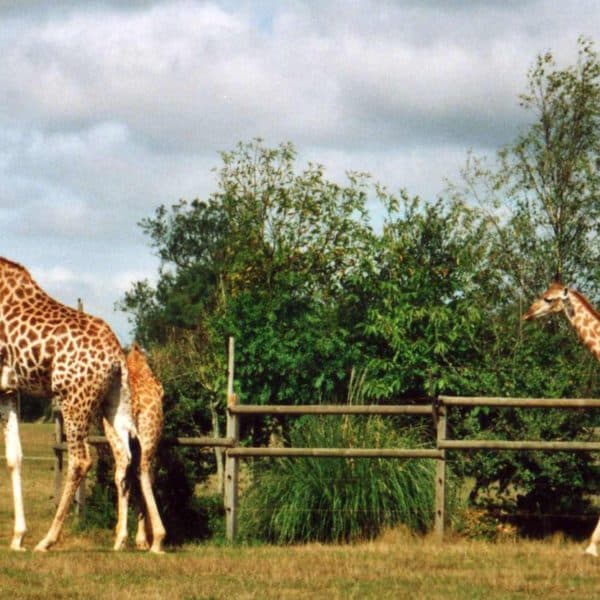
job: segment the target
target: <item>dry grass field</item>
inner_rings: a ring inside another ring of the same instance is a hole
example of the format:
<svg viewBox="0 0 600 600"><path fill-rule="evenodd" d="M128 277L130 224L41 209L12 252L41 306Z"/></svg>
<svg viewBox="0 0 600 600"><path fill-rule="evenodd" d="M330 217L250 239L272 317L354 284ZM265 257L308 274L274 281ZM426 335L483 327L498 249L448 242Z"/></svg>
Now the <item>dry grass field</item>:
<svg viewBox="0 0 600 600"><path fill-rule="evenodd" d="M132 550L116 554L111 551L112 532L103 532L84 535L68 527L56 548L47 554L15 553L8 550L12 524L12 511L8 475L0 476L0 598L150 599L278 599L315 598L340 599L389 598L434 599L443 598L499 600L542 597L546 600L570 598L596 598L600 593L600 561L581 555L583 546L554 539L543 542L513 541L493 544L459 539L438 544L431 538L415 538L405 533L392 530L376 541L346 546L309 545L293 547L194 545L173 549L163 556L154 556ZM26 546L31 549L45 533L53 513L52 486L52 461L33 460L42 457L51 458L52 426L24 425L22 432L27 460L24 467L25 498L29 529Z"/></svg>

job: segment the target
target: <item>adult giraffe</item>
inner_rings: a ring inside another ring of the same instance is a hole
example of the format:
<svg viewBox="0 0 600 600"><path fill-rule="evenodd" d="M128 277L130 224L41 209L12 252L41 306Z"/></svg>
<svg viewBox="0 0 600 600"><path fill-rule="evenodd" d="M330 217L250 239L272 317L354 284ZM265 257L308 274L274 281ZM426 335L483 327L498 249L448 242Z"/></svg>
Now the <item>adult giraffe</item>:
<svg viewBox="0 0 600 600"><path fill-rule="evenodd" d="M536 319L552 313L564 312L580 338L599 361L600 359L600 315L583 294L560 283L555 280L538 299L534 301L527 312L523 315L523 319L528 320ZM598 546L600 542L600 518L584 553L598 557Z"/></svg>
<svg viewBox="0 0 600 600"><path fill-rule="evenodd" d="M48 296L21 265L0 257L0 402L3 406L2 416L5 421L5 433L7 464L11 473L15 514L15 525L10 548L21 551L26 528L21 487L22 454L17 419L16 400L20 392L35 396L51 397L57 400L62 412L68 452L68 467L66 480L54 519L47 534L34 549L45 552L57 541L69 507L79 484L92 465L87 440L90 424L97 413L102 417L104 429L112 449L116 462L115 482L117 486L120 511L126 502L125 489L126 468L130 460L129 435L136 435L132 419L126 360L118 340L106 323L101 320L65 306ZM119 524L115 548L120 547L127 534L126 522Z"/></svg>

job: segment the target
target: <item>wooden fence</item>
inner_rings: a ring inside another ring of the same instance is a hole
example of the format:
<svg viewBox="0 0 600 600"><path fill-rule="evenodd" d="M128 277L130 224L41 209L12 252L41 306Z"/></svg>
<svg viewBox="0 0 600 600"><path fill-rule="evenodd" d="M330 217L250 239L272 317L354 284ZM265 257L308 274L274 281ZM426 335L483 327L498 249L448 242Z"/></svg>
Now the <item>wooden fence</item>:
<svg viewBox="0 0 600 600"><path fill-rule="evenodd" d="M473 407L484 406L498 408L516 407L531 409L557 408L574 410L579 409L600 408L600 399L559 399L438 396L426 404L378 405L323 405L295 406L263 405L259 406L239 404L233 389L234 359L234 346L231 338L229 350L227 396L227 426L225 438L200 437L196 438L178 438L170 442L181 446L218 447L225 448L225 478L224 501L227 537L232 541L236 538L239 489L239 463L242 459L262 457L380 458L399 459L428 458L436 460L435 485L435 516L434 529L439 539L443 538L445 521L446 471L447 452L482 450L513 451L544 451L595 452L600 451L600 442L524 440L520 441L467 439L449 439L447 433L447 418L452 407ZM430 448L340 448L240 447L240 420L246 416L269 415L318 415L378 415L382 416L409 415L431 416L434 424L435 437ZM55 482L58 497L62 479L62 455L66 448L58 418L56 431L55 458ZM89 442L96 444L107 443L104 437L92 437ZM83 502L84 494L80 493L79 503Z"/></svg>

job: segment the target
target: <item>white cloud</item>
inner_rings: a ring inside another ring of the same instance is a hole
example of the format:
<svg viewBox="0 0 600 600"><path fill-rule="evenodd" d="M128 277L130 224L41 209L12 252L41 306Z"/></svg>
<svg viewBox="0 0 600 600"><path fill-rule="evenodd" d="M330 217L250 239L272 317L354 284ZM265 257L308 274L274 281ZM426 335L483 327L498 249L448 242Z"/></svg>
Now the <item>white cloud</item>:
<svg viewBox="0 0 600 600"><path fill-rule="evenodd" d="M44 288L49 287L55 287L61 285L69 284L76 280L76 275L69 269L58 265L49 269L35 268L35 267L30 270L32 275L39 285L40 285Z"/></svg>
<svg viewBox="0 0 600 600"><path fill-rule="evenodd" d="M131 133L157 145L186 151L213 150L222 140L226 147L239 139L260 135L303 141L318 138L322 144L363 143L379 133L381 120L397 121L405 113L422 121L460 118L460 111L486 115L492 121L505 120L515 113L514 86L522 81L524 68L515 69L515 59L529 49L530 40L508 25L515 25L515 15L509 13L486 43L468 31L473 15L423 9L390 3L331 3L309 11L301 4L284 4L275 14L270 31L256 30L251 12L227 10L210 3L166 2L143 10L119 11L80 11L43 22L23 22L0 67L0 75L6 83L0 97L20 117L56 127L79 127L83 123L112 120L128 123ZM0 29L5 40L14 20ZM490 27L494 10L479 25ZM430 35L445 24L444 35ZM418 139L418 130L411 128L410 137ZM526 60L531 61L536 50L532 48Z"/></svg>
<svg viewBox="0 0 600 600"><path fill-rule="evenodd" d="M44 236L116 239L140 239L137 223L140 219L151 214L160 203L175 203L181 196L190 197L208 193L213 180L209 169L217 163L217 155L209 156L158 153L134 140L125 124L101 122L75 131L42 131L35 129L19 134L8 127L4 135L5 158L0 163L0 221L10 218L12 229L32 238Z"/></svg>
<svg viewBox="0 0 600 600"><path fill-rule="evenodd" d="M512 139L527 117L518 107L517 94L523 90L526 72L537 54L551 48L562 65L575 62L577 35L597 36L600 4L592 0L558 3L551 0L499 1L331 0L323 2L140 0L130 2L59 0L3 3L0 10L0 253L30 266L35 264L50 289L68 304L83 296L87 307L126 332L125 317L113 314L113 305L133 279L155 272L157 263L136 223L159 205L206 195L216 187L212 167L219 164L217 151L231 149L236 142L262 135L271 145L290 140L296 144L301 157L325 164L328 176L340 180L347 169L366 170L392 190L402 187L430 199L442 190L445 177L455 178L469 148L483 154Z"/></svg>

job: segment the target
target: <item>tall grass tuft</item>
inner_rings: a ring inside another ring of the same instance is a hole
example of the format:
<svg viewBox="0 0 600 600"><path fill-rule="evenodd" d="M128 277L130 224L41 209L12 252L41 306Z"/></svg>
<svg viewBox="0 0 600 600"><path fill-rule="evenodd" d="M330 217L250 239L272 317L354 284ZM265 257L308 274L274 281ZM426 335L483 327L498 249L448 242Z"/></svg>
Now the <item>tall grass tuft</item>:
<svg viewBox="0 0 600 600"><path fill-rule="evenodd" d="M240 531L245 538L284 543L316 541L329 542L343 542L373 538L387 527L402 523L415 531L424 532L432 525L434 513L434 461L430 459L387 459L289 458L270 462L260 461L254 465L253 482L241 501ZM308 416L297 421L290 431L289 442L292 447L332 447L415 448L423 446L424 430L415 427L398 429L392 420L379 417L344 417L341 422L338 418Z"/></svg>

